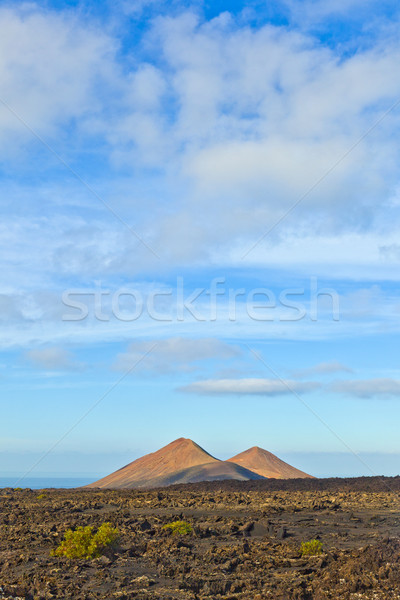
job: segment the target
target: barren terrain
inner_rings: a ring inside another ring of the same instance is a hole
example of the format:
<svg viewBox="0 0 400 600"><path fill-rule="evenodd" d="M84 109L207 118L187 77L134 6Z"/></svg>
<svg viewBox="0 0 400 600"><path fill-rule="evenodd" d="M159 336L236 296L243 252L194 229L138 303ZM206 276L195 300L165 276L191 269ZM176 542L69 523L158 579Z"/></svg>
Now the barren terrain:
<svg viewBox="0 0 400 600"><path fill-rule="evenodd" d="M400 478L364 478L349 480L297 480L285 481L213 482L178 486L149 491L127 490L0 490L0 598L49 599L190 600L194 599L257 600L308 600L347 599L394 600L400 597L400 524L399 506ZM119 546L115 551L94 560L74 560L51 556L50 552L59 544L66 529L80 525L100 526L105 520L117 526L121 534ZM163 530L161 526L176 520L185 520L192 525L194 534L180 537ZM324 552L318 556L301 557L300 544L315 538L321 540Z"/></svg>

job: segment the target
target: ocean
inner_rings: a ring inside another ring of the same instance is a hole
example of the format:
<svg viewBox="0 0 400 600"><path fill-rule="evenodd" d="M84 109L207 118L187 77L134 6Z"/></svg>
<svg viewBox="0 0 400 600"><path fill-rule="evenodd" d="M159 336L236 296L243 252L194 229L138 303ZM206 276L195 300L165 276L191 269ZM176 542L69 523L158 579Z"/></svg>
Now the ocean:
<svg viewBox="0 0 400 600"><path fill-rule="evenodd" d="M7 477L0 477L0 488L12 487L37 489L52 488L72 488L84 486L96 480L99 477L31 477L27 476L27 477L18 482L18 476L9 476Z"/></svg>

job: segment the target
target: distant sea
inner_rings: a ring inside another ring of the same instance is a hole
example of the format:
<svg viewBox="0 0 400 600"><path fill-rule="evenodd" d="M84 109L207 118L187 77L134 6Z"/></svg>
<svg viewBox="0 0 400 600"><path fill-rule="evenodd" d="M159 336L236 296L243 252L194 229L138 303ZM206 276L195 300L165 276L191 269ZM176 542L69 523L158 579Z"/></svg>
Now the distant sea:
<svg viewBox="0 0 400 600"><path fill-rule="evenodd" d="M18 476L0 477L0 488L12 487L13 488L17 487L22 488L40 489L49 488L72 488L84 486L96 480L96 477L49 477L27 477L18 482Z"/></svg>

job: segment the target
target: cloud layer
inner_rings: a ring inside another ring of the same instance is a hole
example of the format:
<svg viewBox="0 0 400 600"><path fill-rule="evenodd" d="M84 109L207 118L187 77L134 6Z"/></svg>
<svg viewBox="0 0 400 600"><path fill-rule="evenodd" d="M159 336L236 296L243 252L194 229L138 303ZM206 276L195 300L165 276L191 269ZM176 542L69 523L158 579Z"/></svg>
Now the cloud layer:
<svg viewBox="0 0 400 600"><path fill-rule="evenodd" d="M18 260L27 255L27 247L37 247L29 261L35 273L46 258L51 278L58 272L80 277L118 271L122 275L207 262L243 266L242 257L304 194L304 199L246 259L263 267L311 261L363 264L389 259L380 249L396 244L395 222L398 215L398 121L395 110L380 119L400 95L400 81L395 75L400 55L398 39L388 29L357 52L342 56L340 49L324 46L308 33L268 24L252 27L227 12L207 22L192 10L151 19L141 41L122 56L119 50L124 41L117 30L107 30L94 22L90 26L67 13L47 11L31 5L0 10L2 57L0 82L7 91L7 101L37 135L42 136L93 186L103 199L160 255L160 263L118 219L113 218L99 200L80 184L12 113L3 106L0 121L0 151L5 161L19 152L19 173L31 174L32 160L25 150L35 148L41 173L58 171L50 189L36 189L36 201L53 207L45 219L36 212L19 220L17 232L12 222L3 222L9 237L25 235L26 244L19 245ZM82 210L59 214L60 196L70 206L78 203ZM93 150L99 169L84 157ZM323 10L322 3L308 2L310 10ZM39 243L37 231L45 232L46 244ZM23 188L9 192L20 197ZM289 3L292 13L298 4Z"/></svg>

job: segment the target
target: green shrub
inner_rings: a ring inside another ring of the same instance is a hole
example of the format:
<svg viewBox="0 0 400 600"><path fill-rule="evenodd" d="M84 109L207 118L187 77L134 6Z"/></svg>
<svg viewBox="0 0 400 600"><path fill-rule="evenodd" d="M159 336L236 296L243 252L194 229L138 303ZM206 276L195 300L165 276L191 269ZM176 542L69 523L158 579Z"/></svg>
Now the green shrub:
<svg viewBox="0 0 400 600"><path fill-rule="evenodd" d="M44 493L42 493L38 495L37 498L38 499L40 500L46 498L46 494Z"/></svg>
<svg viewBox="0 0 400 600"><path fill-rule="evenodd" d="M323 543L318 540L314 539L307 542L303 542L301 545L301 555L304 556L313 556L318 555L322 553L322 544Z"/></svg>
<svg viewBox="0 0 400 600"><path fill-rule="evenodd" d="M174 535L190 535L193 531L193 530L192 526L188 523L184 521L177 521L170 523L163 526L163 529L171 531Z"/></svg>
<svg viewBox="0 0 400 600"><path fill-rule="evenodd" d="M68 529L64 535L64 539L58 547L52 553L53 556L64 556L68 558L95 558L101 555L106 548L115 546L119 536L119 531L108 522L100 526L96 533L93 533L93 527L89 526L83 527L79 526L76 530Z"/></svg>

